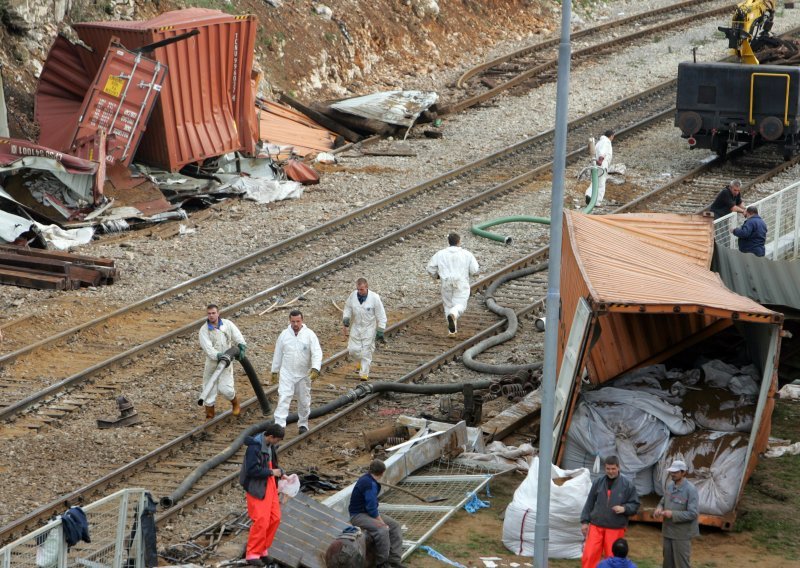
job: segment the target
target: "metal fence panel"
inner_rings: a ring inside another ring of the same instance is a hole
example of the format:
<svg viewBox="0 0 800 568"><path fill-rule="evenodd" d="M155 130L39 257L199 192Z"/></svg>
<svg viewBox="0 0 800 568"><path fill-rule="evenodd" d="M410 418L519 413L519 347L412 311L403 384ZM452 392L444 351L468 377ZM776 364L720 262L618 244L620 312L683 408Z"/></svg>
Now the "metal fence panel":
<svg viewBox="0 0 800 568"><path fill-rule="evenodd" d="M768 231L765 247L766 251L766 258L774 260L792 260L798 257L800 250L800 182L797 182L770 196L751 204L757 206L760 215L767 225ZM737 214L731 213L714 221L715 240L718 247L738 248L738 239L731 234L731 230L739 226L739 218Z"/></svg>
<svg viewBox="0 0 800 568"><path fill-rule="evenodd" d="M70 568L74 567L97 568L144 568L144 552L140 519L146 503L145 489L125 489L106 497L83 508L89 527L90 542L79 542L68 550L64 537L64 528L60 517L10 544L0 550L0 568Z"/></svg>

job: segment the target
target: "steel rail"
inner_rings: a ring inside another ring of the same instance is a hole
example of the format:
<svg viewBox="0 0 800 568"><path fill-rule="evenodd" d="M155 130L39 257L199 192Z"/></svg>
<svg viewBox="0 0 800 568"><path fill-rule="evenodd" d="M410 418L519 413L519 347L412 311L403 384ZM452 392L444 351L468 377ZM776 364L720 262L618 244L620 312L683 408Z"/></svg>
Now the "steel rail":
<svg viewBox="0 0 800 568"><path fill-rule="evenodd" d="M101 324L113 318L156 304L183 293L190 289L265 258L298 246L308 240L322 235L359 219L368 217L377 211L386 208L437 186L456 179L469 172L545 142L554 135L550 129L486 156L360 208L267 247L260 249L208 272L165 289L136 302L54 334L6 354L0 355L0 365L10 362L20 356L68 337L88 328ZM604 108L580 117L569 124L571 129L591 122L671 87L677 83L673 80L665 82L636 95L630 96ZM221 313L228 313L230 309L224 308Z"/></svg>
<svg viewBox="0 0 800 568"><path fill-rule="evenodd" d="M714 0L687 0L680 3L670 5L646 12L636 14L579 31L571 34L570 39L574 41L589 36L602 33L654 16L666 14L706 3L710 3ZM543 50L559 46L560 38L555 37L520 49L505 55L483 63L466 71L457 80L455 85L459 88L464 88L467 81L473 77L493 67L523 56Z"/></svg>
<svg viewBox="0 0 800 568"><path fill-rule="evenodd" d="M121 481L178 449L184 444L198 439L208 430L231 418L229 409L210 422L201 425L126 465L79 489L61 497L0 529L0 542L6 539L11 535L33 525L68 505L90 497L108 486ZM401 377L398 382L404 382L421 377L450 361L468 348L485 338L500 332L506 326L506 320L502 319ZM163 522L188 508L196 506L235 481L237 474L232 474L187 498L159 515L158 521ZM504 274L545 260L550 248L545 246L472 284L472 292L480 291ZM310 429L308 433L301 435L284 444L283 448L288 449L345 417L357 409L376 400L380 395L372 394L356 402ZM650 199L712 169L718 160L713 160L686 173L681 177L642 196ZM395 334L415 321L424 319L441 310L441 302L420 310L388 328L386 333ZM624 136L665 118L672 110L668 110L621 131L620 136ZM541 298L517 311L518 317L544 309ZM336 365L348 355L345 349L334 354L323 363L326 369ZM752 181L751 185L764 180L786 169L791 163L784 163ZM528 181L536 176L533 170L503 184L507 186ZM613 214L628 210L646 202L641 197L614 210ZM253 397L242 404L243 409L257 406L257 399ZM584 151L580 149L569 153L572 159ZM545 165L535 170L545 170L550 165ZM273 393L277 387L271 387L267 392Z"/></svg>
<svg viewBox="0 0 800 568"><path fill-rule="evenodd" d="M544 72L555 69L557 65L557 59L553 58L519 74L512 79L485 92L445 106L440 109L440 114L451 114L463 110L492 98L503 92L519 85L531 78ZM646 36L656 31L663 31L667 28L693 23L699 18L710 17L729 12L731 7L725 6L704 13L683 18L642 30L589 47L572 52L573 60L593 55L600 51L608 49Z"/></svg>
<svg viewBox="0 0 800 568"><path fill-rule="evenodd" d="M445 174L341 217L335 220L234 261L220 268L165 290L133 304L51 336L0 358L0 364L7 360L118 316L154 304L229 271L235 270L260 258L277 252L277 247L288 248L302 242L304 235L321 233L334 224L343 225L358 216L371 214L378 205L402 200L431 186L457 177L470 170L512 155L547 140L553 133L549 130ZM233 313L245 307L256 304L277 293L315 279L361 256L435 223L453 214L500 195L517 185L524 183L549 170L549 161L536 168L386 235L283 282L275 285L222 309L223 314ZM204 321L201 317L194 321L124 351L6 406L0 410L0 420L10 420L27 409L62 391L85 381L95 374L135 355L192 331ZM592 122L627 105L632 105L672 88L674 81L668 81L639 94L624 99L572 122L571 128ZM672 112L670 108L618 132L620 136L662 119ZM581 147L570 152L567 159L575 159L585 150Z"/></svg>

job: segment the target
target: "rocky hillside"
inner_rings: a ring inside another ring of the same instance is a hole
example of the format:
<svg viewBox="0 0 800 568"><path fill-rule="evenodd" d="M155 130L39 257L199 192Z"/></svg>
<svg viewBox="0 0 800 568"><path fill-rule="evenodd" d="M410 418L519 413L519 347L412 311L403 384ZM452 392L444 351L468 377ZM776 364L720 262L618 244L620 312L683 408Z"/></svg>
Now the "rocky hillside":
<svg viewBox="0 0 800 568"><path fill-rule="evenodd" d="M256 48L258 61L265 78L261 89L268 95L275 91L284 91L306 100L351 96L380 90L431 86L439 84L467 61L478 61L489 47L503 40L518 41L558 26L559 4L554 0L347 0L205 0L190 2L163 0L58 0L39 2L28 0L0 0L0 56L12 137L35 139L39 128L33 121L33 95L38 75L53 39L58 32L74 38L70 25L74 22L114 19L146 19L162 12L189 6L217 9L236 14L256 14L260 23Z"/></svg>

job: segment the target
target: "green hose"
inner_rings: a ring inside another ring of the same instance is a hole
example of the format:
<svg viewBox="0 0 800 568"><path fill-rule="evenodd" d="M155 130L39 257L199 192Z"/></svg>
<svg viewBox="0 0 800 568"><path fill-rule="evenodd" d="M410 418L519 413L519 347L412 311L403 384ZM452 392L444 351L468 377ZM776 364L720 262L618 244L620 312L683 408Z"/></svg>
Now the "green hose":
<svg viewBox="0 0 800 568"><path fill-rule="evenodd" d="M511 244L511 237L499 235L486 230L490 227L508 223L519 222L526 222L544 224L550 224L550 218L527 216L512 216L508 217L502 217L473 225L471 229L472 233L481 237L489 239L506 244ZM591 167L591 175L592 191L590 201L582 211L587 214L591 213L596 204L597 198L598 174L599 167Z"/></svg>

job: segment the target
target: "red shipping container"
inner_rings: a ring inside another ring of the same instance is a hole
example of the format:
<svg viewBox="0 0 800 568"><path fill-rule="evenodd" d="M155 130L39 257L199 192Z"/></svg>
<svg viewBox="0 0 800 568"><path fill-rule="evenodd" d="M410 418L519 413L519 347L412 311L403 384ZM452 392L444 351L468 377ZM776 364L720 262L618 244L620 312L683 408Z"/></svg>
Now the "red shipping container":
<svg viewBox="0 0 800 568"><path fill-rule="evenodd" d="M173 171L187 164L234 151L254 154L257 137L257 126L252 88L250 84L256 34L256 19L252 16L232 16L216 10L193 8L165 13L146 22L116 21L73 24L80 38L95 50L92 77L100 66L101 57L112 38L117 36L126 48L135 49L197 30L197 35L158 48L146 55L168 66L169 73L136 155L137 160Z"/></svg>

